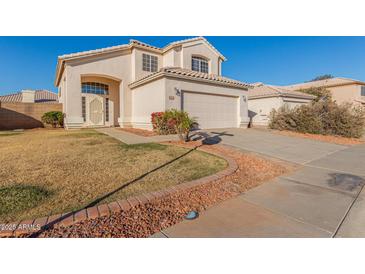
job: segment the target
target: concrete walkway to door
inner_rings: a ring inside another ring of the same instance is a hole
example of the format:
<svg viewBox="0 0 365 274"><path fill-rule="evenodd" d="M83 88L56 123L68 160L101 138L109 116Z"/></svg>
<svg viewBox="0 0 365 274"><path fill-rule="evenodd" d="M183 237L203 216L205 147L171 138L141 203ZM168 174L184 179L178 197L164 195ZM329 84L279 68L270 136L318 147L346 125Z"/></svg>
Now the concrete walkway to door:
<svg viewBox="0 0 365 274"><path fill-rule="evenodd" d="M365 190L361 191L365 181L365 145L345 146L332 144L300 138L278 135L268 131L231 129L233 130L214 130L206 133L218 135L221 143L232 146L239 150L250 151L264 155L281 159L299 164L302 168L291 174L279 177L232 199L219 204L201 213L200 217L193 221L184 221L153 236L156 237L335 237L365 237Z"/></svg>
<svg viewBox="0 0 365 274"><path fill-rule="evenodd" d="M149 143L154 142L173 141L178 140L178 136L176 135L164 135L147 137L141 136L125 131L123 131L118 128L108 127L110 128L98 128L94 130L98 130L97 131L110 136L119 140L124 143L129 145L136 144Z"/></svg>

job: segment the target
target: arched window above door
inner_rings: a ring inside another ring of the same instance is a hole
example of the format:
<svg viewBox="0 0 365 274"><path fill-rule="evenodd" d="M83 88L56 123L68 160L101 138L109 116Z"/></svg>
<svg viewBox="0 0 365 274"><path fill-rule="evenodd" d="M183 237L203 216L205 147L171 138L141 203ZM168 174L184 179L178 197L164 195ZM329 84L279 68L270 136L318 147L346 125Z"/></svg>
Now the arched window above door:
<svg viewBox="0 0 365 274"><path fill-rule="evenodd" d="M83 83L82 84L82 93L100 94L103 95L109 95L109 86L105 84L94 82L85 82Z"/></svg>

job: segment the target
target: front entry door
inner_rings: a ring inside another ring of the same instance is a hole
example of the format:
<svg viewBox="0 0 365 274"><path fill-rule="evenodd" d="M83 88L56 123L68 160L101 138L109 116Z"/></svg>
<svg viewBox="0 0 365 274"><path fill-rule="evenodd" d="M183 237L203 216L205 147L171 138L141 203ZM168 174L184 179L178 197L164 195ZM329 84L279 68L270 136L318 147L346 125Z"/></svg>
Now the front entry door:
<svg viewBox="0 0 365 274"><path fill-rule="evenodd" d="M91 125L104 125L104 112L103 105L104 98L100 96L96 95L92 96L89 95L88 97L89 101L89 120Z"/></svg>

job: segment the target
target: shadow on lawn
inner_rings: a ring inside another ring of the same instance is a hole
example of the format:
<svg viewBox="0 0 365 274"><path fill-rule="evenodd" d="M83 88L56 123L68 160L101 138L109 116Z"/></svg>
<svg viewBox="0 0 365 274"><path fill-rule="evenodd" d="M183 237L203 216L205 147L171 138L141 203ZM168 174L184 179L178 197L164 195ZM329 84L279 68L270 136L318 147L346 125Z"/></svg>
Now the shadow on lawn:
<svg viewBox="0 0 365 274"><path fill-rule="evenodd" d="M101 197L98 198L79 210L74 211L64 215L45 225L38 231L33 233L28 237L35 238L40 236L44 232L48 230L53 228L56 224L78 212L79 212L90 207L93 207L107 198L120 191L132 184L142 179L148 175L184 157L194 151L198 148L204 145L212 145L222 142L220 136L226 135L229 136L234 136L231 134L226 134L226 132L219 133L211 132L216 135L211 136L204 132L199 132L192 135L192 136L197 136L196 138L191 140L197 141L198 140L202 140L202 144L194 147L189 150L183 154L165 163L147 172L132 180Z"/></svg>

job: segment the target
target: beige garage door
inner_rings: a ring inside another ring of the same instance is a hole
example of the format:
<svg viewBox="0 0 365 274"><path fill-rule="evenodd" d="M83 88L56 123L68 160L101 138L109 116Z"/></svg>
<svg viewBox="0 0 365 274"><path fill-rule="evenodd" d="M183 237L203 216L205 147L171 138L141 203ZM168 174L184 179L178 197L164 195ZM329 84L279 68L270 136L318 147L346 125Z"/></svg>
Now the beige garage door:
<svg viewBox="0 0 365 274"><path fill-rule="evenodd" d="M232 97L188 92L183 92L183 109L188 112L191 116L196 118L199 124L199 128L203 129L222 128L231 128L238 127L238 97Z"/></svg>

